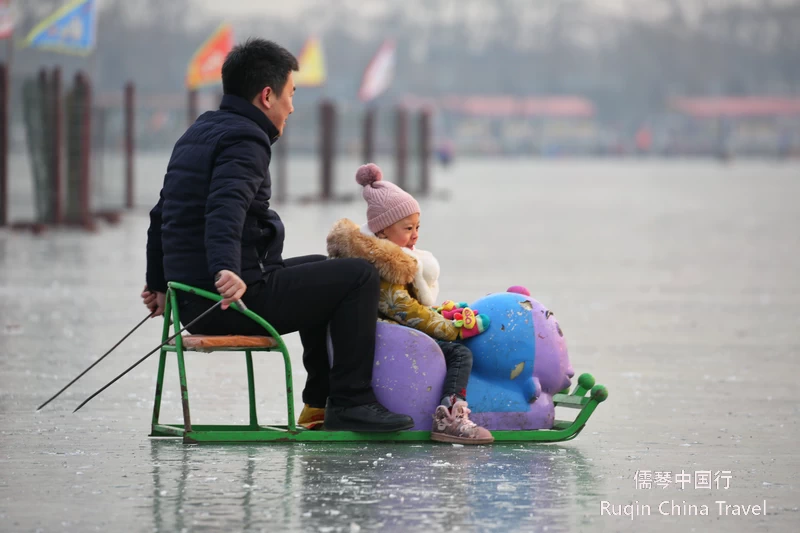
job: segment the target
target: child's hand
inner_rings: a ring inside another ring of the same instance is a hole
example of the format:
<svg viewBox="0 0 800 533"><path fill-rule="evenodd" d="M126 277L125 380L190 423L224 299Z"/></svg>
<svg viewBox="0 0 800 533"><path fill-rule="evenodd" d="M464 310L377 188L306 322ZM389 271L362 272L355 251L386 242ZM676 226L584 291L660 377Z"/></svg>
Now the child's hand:
<svg viewBox="0 0 800 533"><path fill-rule="evenodd" d="M446 300L439 306L434 308L437 312L441 314L444 311L450 311L457 307L455 302L454 302L450 300Z"/></svg>
<svg viewBox="0 0 800 533"><path fill-rule="evenodd" d="M457 313L461 313L469 304L465 302L455 302L450 300L446 300L440 307L434 309L444 317L450 320L455 320L454 316Z"/></svg>
<svg viewBox="0 0 800 533"><path fill-rule="evenodd" d="M459 329L459 337L461 340L473 337L487 330L490 324L490 320L488 316L483 314L476 314L475 311L465 306L459 313L456 313L456 319L454 323Z"/></svg>

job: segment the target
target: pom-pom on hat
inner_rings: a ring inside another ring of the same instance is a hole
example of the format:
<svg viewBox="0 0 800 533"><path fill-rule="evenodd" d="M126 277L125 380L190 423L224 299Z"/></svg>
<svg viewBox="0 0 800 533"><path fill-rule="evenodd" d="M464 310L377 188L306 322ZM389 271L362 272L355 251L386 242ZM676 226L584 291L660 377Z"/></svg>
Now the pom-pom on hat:
<svg viewBox="0 0 800 533"><path fill-rule="evenodd" d="M367 203L367 222L369 229L372 233L377 233L397 222L415 213L420 213L420 207L418 203L411 195L392 183L384 181L381 169L373 163L360 166L356 174L356 182L363 187L362 194Z"/></svg>

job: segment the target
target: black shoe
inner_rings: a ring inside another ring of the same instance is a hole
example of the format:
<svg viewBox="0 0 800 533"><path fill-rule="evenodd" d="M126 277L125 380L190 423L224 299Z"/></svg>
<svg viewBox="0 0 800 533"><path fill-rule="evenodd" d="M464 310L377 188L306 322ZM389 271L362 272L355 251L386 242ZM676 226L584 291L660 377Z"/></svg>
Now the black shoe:
<svg viewBox="0 0 800 533"><path fill-rule="evenodd" d="M339 431L368 432L393 432L410 429L414 426L414 421L410 416L391 412L378 402L352 407L339 407L331 405L329 399L325 411L324 427L326 430Z"/></svg>

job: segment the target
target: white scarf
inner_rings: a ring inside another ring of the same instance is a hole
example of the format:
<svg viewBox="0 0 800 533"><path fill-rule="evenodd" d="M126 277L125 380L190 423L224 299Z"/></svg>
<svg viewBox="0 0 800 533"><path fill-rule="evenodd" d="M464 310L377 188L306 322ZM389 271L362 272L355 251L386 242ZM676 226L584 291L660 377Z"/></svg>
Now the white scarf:
<svg viewBox="0 0 800 533"><path fill-rule="evenodd" d="M440 265L432 253L418 248L410 249L405 247L401 247L402 251L413 257L417 260L417 270L412 284L415 289L417 297L421 304L428 306L433 306L437 304L439 289L438 279L440 274ZM360 227L363 234L379 238L368 230L366 223Z"/></svg>

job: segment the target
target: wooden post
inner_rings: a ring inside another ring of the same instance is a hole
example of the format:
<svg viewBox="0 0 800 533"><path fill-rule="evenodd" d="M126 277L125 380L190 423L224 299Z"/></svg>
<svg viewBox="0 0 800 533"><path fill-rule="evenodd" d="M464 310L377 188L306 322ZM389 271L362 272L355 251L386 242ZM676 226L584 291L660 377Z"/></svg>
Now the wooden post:
<svg viewBox="0 0 800 533"><path fill-rule="evenodd" d="M277 175L272 177L272 183L273 197L277 203L282 203L286 201L287 196L288 176L287 172L288 164L288 150L286 128L274 146L277 161L276 170Z"/></svg>
<svg viewBox="0 0 800 533"><path fill-rule="evenodd" d="M81 111L80 168L81 181L80 196L80 209L81 223L86 230L94 230L94 222L91 213L91 168L90 164L91 156L91 114L92 94L90 81L82 71L76 74L76 86L82 88L79 92Z"/></svg>
<svg viewBox="0 0 800 533"><path fill-rule="evenodd" d="M8 214L8 207L9 203L8 198L8 141L9 119L8 110L9 84L8 69L5 64L0 64L0 228L9 225Z"/></svg>
<svg viewBox="0 0 800 533"><path fill-rule="evenodd" d="M188 89L187 112L187 128L194 123L198 116L198 93L196 89Z"/></svg>
<svg viewBox="0 0 800 533"><path fill-rule="evenodd" d="M62 75L60 67L54 67L52 74L52 81L50 87L52 102L51 101L53 115L52 146L52 180L53 194L52 198L53 204L53 222L61 225L64 221L64 211L62 161L63 127L63 108L61 96L62 88Z"/></svg>
<svg viewBox="0 0 800 533"><path fill-rule="evenodd" d="M333 163L335 147L335 106L333 102L326 100L320 103L320 146L321 168L321 200L326 201L331 200L333 195Z"/></svg>
<svg viewBox="0 0 800 533"><path fill-rule="evenodd" d="M37 222L44 224L52 224L55 219L55 212L54 208L56 193L54 185L53 158L54 145L53 128L53 113L51 85L47 70L43 66L37 73L37 91L39 111L39 119L36 125L35 133L38 138L39 148L36 156L40 163L40 173L35 179L35 190L37 211L36 216Z"/></svg>
<svg viewBox="0 0 800 533"><path fill-rule="evenodd" d="M419 191L422 196L427 196L430 192L430 170L431 148L431 110L424 109L420 112L418 125L419 127L418 133L419 151L419 164L420 178Z"/></svg>
<svg viewBox="0 0 800 533"><path fill-rule="evenodd" d="M406 189L407 173L408 143L408 116L407 111L403 106L398 106L396 110L395 134L396 154L396 169L395 184L404 190Z"/></svg>
<svg viewBox="0 0 800 533"><path fill-rule="evenodd" d="M133 82L128 82L125 87L124 100L124 118L125 116L124 133L125 167L126 195L126 200L125 205L129 209L134 207L134 174L135 126L134 122L135 118L135 88Z"/></svg>
<svg viewBox="0 0 800 533"><path fill-rule="evenodd" d="M374 162L374 134L376 113L375 107L371 106L366 109L363 122L363 136L362 140L363 158L363 163L367 163Z"/></svg>

